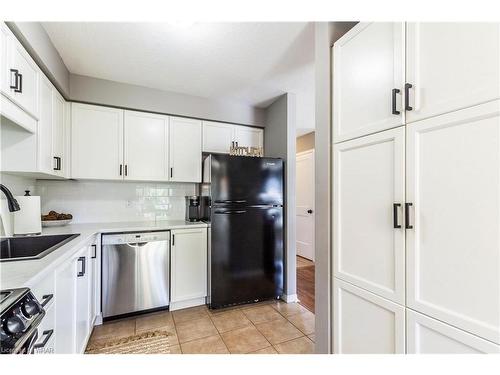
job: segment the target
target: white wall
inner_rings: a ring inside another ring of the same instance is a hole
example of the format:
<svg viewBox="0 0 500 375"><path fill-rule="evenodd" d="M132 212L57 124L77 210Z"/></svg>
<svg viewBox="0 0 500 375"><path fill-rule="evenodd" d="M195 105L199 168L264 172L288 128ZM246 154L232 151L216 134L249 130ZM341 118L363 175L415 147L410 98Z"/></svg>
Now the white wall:
<svg viewBox="0 0 500 375"><path fill-rule="evenodd" d="M288 93L280 97L267 108L267 112L265 134L265 142L264 146L266 156L283 158L285 165L285 208L284 212L285 234L285 293L288 297L292 297L296 295L296 209L295 190L296 178L295 170L296 166L296 106L295 95Z"/></svg>
<svg viewBox="0 0 500 375"><path fill-rule="evenodd" d="M46 214L51 210L73 214L73 223L112 222L162 220L185 220L185 196L196 194L196 185L191 183L155 183L147 182L141 183L131 182L91 181L67 181L37 180L36 185L36 195L41 195L42 213Z"/></svg>

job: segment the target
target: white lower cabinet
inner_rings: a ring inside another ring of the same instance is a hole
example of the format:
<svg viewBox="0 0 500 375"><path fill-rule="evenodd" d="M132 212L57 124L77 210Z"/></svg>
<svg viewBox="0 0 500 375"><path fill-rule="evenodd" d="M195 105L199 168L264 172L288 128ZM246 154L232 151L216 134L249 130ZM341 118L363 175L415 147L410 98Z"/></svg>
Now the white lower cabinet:
<svg viewBox="0 0 500 375"><path fill-rule="evenodd" d="M500 346L479 337L466 332L414 311L407 309L407 352L410 354L467 354L490 353L500 353Z"/></svg>
<svg viewBox="0 0 500 375"><path fill-rule="evenodd" d="M91 309L92 301L95 297L96 289L93 289L91 257L93 253L93 249L91 245L87 245L82 248L72 257L58 268L55 272L55 294L56 298L55 309L55 330L56 334L55 341L55 351L58 354L71 353L83 353L92 330L92 326L93 322Z"/></svg>
<svg viewBox="0 0 500 375"><path fill-rule="evenodd" d="M205 304L205 299L207 295L207 228L194 228L192 229L171 230L171 297L170 310L173 310Z"/></svg>
<svg viewBox="0 0 500 375"><path fill-rule="evenodd" d="M334 283L334 324L333 328L334 338L334 353L339 354L388 354L395 353L400 354L405 353L405 308L400 305L350 284L335 278Z"/></svg>

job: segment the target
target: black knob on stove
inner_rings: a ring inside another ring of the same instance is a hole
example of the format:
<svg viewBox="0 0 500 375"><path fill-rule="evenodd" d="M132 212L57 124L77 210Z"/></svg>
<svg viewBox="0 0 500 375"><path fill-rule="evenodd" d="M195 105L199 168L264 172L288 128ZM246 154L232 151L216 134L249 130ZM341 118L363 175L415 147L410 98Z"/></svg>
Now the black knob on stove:
<svg viewBox="0 0 500 375"><path fill-rule="evenodd" d="M39 313L40 313L40 308L38 304L38 303L33 300L29 300L22 305L21 310L23 314L26 318L30 318Z"/></svg>
<svg viewBox="0 0 500 375"><path fill-rule="evenodd" d="M23 332L26 328L26 326L24 322L20 317L16 316L12 316L6 320L5 325L4 327L7 333L13 334L17 334Z"/></svg>

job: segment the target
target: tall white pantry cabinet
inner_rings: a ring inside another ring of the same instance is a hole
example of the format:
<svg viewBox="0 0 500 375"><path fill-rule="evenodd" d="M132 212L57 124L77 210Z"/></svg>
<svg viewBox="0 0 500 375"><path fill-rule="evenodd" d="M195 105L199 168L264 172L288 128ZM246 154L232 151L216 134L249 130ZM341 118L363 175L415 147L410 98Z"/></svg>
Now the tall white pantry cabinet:
<svg viewBox="0 0 500 375"><path fill-rule="evenodd" d="M333 341L335 353L500 353L500 23L360 23L336 42L332 49L333 75L333 297Z"/></svg>

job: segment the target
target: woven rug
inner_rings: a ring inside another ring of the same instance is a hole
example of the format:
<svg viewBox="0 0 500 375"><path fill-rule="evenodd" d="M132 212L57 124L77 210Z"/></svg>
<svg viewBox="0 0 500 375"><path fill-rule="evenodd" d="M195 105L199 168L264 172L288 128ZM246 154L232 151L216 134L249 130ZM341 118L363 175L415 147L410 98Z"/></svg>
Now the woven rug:
<svg viewBox="0 0 500 375"><path fill-rule="evenodd" d="M102 342L90 343L86 350L85 354L170 354L170 349L168 337L168 333L163 331L152 331L124 338Z"/></svg>

